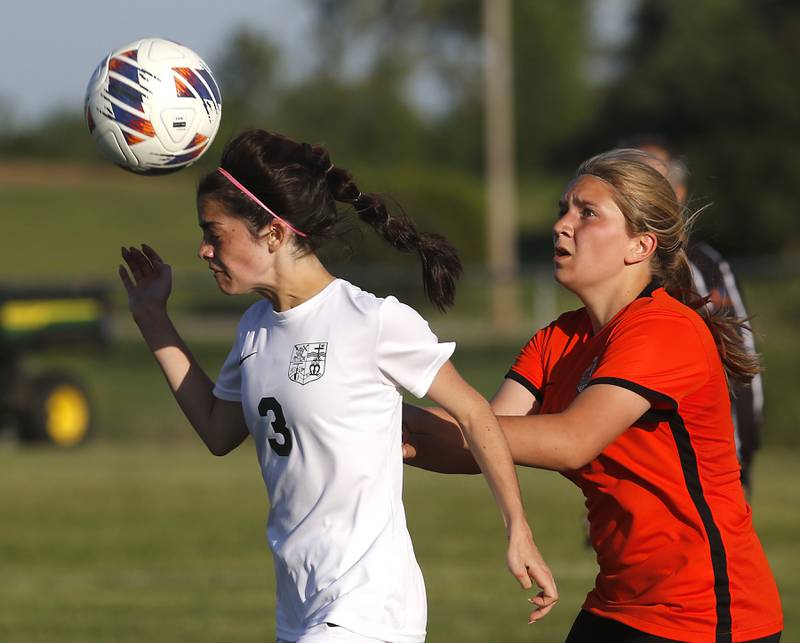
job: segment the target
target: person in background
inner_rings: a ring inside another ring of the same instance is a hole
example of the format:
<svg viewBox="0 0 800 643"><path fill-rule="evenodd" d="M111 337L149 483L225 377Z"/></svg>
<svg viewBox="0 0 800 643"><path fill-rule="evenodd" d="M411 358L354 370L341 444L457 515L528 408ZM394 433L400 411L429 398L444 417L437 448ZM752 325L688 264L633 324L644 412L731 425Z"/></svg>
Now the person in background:
<svg viewBox="0 0 800 643"><path fill-rule="evenodd" d="M748 325L740 327L738 331L749 354L757 355L754 335L750 326L750 315L746 307L740 284L730 266L721 253L705 241L693 240L689 243L688 252L695 290L700 295L708 298L707 305L711 311L720 311L733 317L748 320ZM729 383L732 416L734 424L738 459L741 465L741 481L749 498L752 493L752 473L755 454L761 443L760 437L763 420L764 398L762 373L758 371L748 385L732 379ZM685 160L674 153L671 147L660 137L649 135L642 135L622 140L618 146L639 149L652 156L655 161L652 165L665 176L672 186L680 203L686 204L688 197L688 170Z"/></svg>

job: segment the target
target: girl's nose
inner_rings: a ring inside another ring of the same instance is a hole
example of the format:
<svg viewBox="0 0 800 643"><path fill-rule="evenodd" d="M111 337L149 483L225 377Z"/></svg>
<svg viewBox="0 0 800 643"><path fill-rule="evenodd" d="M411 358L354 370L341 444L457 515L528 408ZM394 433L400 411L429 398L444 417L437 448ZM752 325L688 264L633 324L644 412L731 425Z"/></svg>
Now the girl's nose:
<svg viewBox="0 0 800 643"><path fill-rule="evenodd" d="M200 243L198 250L198 257L203 260L209 259L213 257L213 249L211 245L203 240Z"/></svg>
<svg viewBox="0 0 800 643"><path fill-rule="evenodd" d="M557 237L563 235L571 237L574 232L574 228L569 219L569 213L562 215L554 224L553 227L554 236Z"/></svg>

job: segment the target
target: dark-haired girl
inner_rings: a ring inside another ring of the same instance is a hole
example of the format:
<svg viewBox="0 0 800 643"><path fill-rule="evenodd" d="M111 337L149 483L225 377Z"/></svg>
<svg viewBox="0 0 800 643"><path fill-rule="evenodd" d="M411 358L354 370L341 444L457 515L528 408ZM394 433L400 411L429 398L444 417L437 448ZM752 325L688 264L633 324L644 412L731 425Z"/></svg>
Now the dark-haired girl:
<svg viewBox="0 0 800 643"><path fill-rule="evenodd" d="M687 221L671 187L642 151L616 150L592 158L581 165L564 193L553 229L555 279L579 297L585 306L564 314L534 335L511 367L491 403L508 438L517 464L560 471L583 491L599 572L566 643L778 643L782 626L781 600L741 488L726 377L748 380L759 370L758 360L745 349L738 331L741 321L710 313L694 293L686 253ZM443 416L408 406L406 421L411 431L405 451L410 463L436 470L462 472L475 470L474 458L463 447L459 430Z"/></svg>
<svg viewBox="0 0 800 643"><path fill-rule="evenodd" d="M455 344L439 342L420 315L392 297L378 298L327 272L315 252L340 219L335 202L345 202L397 250L419 253L427 295L440 309L452 303L460 263L454 251L441 236L419 234L410 221L390 216L378 196L361 193L349 172L332 164L325 148L301 144L276 134L256 130L243 132L224 149L220 168L201 179L198 191L199 224L204 234L199 251L224 294L256 293L264 297L242 316L235 343L215 383L204 374L171 323L166 310L172 271L150 247L124 249L120 275L128 293L131 312L183 411L212 454L225 455L251 434L271 503L267 535L273 555L277 585L277 640L294 642L359 641L419 642L425 639L426 607L424 587L406 526L402 500L401 387L420 397L427 395L456 418L495 495L507 527L509 569L525 589L535 582L543 589L535 599L535 620L546 614L558 597L553 579L536 548L525 517L509 448L486 401L461 378L449 361Z"/></svg>

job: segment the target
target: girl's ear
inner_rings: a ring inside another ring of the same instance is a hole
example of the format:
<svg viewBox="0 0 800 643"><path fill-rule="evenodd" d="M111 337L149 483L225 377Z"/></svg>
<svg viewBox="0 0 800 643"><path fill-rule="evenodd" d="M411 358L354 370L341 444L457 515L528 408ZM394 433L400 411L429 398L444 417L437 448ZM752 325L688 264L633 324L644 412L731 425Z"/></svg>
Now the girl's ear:
<svg viewBox="0 0 800 643"><path fill-rule="evenodd" d="M631 244L625 259L625 264L630 265L640 263L646 260L653 255L657 247L657 240L655 235L649 231L635 236L631 240Z"/></svg>
<svg viewBox="0 0 800 643"><path fill-rule="evenodd" d="M259 231L259 239L267 243L269 250L273 252L280 248L288 239L289 235L286 227L276 220L274 220Z"/></svg>

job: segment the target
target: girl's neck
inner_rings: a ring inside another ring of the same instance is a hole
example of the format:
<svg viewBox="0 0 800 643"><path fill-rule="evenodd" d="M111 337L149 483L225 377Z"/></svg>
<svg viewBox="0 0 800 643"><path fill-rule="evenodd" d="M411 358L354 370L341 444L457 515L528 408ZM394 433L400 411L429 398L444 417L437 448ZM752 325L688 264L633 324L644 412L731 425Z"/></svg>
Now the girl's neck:
<svg viewBox="0 0 800 643"><path fill-rule="evenodd" d="M293 258L285 262L279 262L276 266L273 277L269 279L267 283L259 285L254 291L271 302L274 310L278 312L284 312L301 304L319 293L336 278L327 271L315 254L310 253L298 258Z"/></svg>
<svg viewBox="0 0 800 643"><path fill-rule="evenodd" d="M595 334L607 324L624 308L636 299L652 279L649 274L641 274L635 279L627 280L623 283L610 285L601 285L586 293L578 294L584 304L592 324L593 334Z"/></svg>

